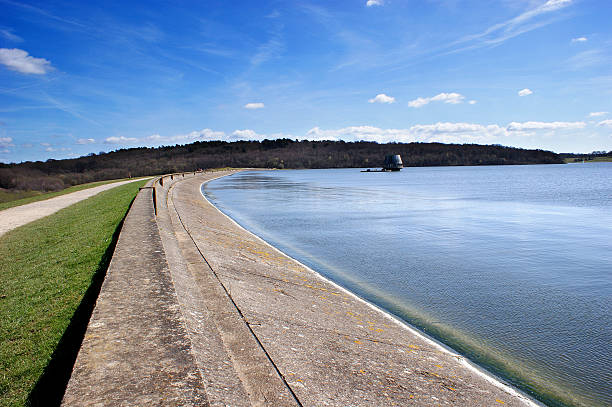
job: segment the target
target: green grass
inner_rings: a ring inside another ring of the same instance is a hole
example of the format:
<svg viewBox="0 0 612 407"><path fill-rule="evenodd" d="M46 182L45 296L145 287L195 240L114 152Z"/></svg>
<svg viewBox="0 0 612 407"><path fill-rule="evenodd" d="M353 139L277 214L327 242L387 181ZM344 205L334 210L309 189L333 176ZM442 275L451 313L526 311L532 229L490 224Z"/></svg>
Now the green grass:
<svg viewBox="0 0 612 407"><path fill-rule="evenodd" d="M589 161L585 156L584 163L599 162L612 162L612 156L607 156L603 157L595 157ZM564 159L565 163L571 163L578 162L582 163L582 158L566 158ZM578 161L574 160L578 159Z"/></svg>
<svg viewBox="0 0 612 407"><path fill-rule="evenodd" d="M111 257L119 226L138 190L146 181L140 181L120 186L87 199L47 217L13 230L0 238L0 406L17 406L40 403L29 399L35 387L40 391L45 380L40 380L41 376L57 383L57 366L63 367L66 376L66 357L74 359L81 339L74 340L74 326L83 330L98 292L92 293L92 282L99 287ZM83 311L85 304L89 311ZM59 397L64 393L61 387Z"/></svg>
<svg viewBox="0 0 612 407"><path fill-rule="evenodd" d="M36 196L42 195L43 193L39 191L15 191L0 189L0 205L5 203L24 199Z"/></svg>
<svg viewBox="0 0 612 407"><path fill-rule="evenodd" d="M127 180L128 179L117 179L115 180L109 180L83 184L72 186L60 191L49 192L47 193L42 193L38 191L20 191L16 192L10 191L0 191L0 210L8 209L9 208L47 199L77 191L115 182Z"/></svg>

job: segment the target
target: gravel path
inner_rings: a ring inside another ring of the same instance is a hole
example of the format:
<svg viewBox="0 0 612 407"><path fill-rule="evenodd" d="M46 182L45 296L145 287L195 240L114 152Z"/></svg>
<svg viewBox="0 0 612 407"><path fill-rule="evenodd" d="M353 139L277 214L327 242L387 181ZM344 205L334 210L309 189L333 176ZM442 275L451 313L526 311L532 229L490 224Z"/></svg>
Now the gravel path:
<svg viewBox="0 0 612 407"><path fill-rule="evenodd" d="M140 180L141 179L132 179L134 180L123 181L107 184L63 195L53 198L28 204L6 209L0 212L0 236L11 230L23 225L54 213L62 209L80 201L86 199L99 193L124 184Z"/></svg>

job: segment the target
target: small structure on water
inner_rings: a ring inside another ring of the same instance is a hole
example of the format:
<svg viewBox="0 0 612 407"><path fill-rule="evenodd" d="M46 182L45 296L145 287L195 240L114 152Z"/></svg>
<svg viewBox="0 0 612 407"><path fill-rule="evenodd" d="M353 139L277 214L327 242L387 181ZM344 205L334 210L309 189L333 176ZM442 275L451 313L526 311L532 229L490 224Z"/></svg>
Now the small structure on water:
<svg viewBox="0 0 612 407"><path fill-rule="evenodd" d="M384 160L383 169L385 171L399 171L403 168L403 164L400 155L386 155Z"/></svg>
<svg viewBox="0 0 612 407"><path fill-rule="evenodd" d="M403 167L403 163L400 155L386 155L384 161L382 170L372 170L370 169L360 171L362 172L377 172L396 171L400 171Z"/></svg>

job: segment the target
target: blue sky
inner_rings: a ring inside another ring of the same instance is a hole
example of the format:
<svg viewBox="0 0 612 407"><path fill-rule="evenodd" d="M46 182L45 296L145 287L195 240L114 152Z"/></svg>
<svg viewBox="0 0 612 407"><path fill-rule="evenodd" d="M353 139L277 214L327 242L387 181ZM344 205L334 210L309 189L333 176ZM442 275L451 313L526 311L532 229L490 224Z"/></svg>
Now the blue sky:
<svg viewBox="0 0 612 407"><path fill-rule="evenodd" d="M199 140L227 140L271 138L443 142L497 144L572 153L612 149L612 0L417 0L254 1L90 2L0 0L0 162L67 158L127 147L183 144Z"/></svg>

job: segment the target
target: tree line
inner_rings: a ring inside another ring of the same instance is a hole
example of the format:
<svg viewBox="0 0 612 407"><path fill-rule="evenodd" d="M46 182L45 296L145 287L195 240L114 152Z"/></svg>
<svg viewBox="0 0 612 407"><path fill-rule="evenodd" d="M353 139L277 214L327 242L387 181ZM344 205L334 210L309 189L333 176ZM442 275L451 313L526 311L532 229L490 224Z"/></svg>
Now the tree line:
<svg viewBox="0 0 612 407"><path fill-rule="evenodd" d="M301 141L286 139L275 140L226 142L222 141L195 142L187 145L165 146L154 148L142 147L116 150L108 153L93 154L73 159L26 162L15 164L0 164L0 189L50 191L78 184L103 180L192 171L200 169L228 167L297 169L312 168L370 168L381 167L386 154L401 154L404 166L451 166L486 165L543 164L564 163L559 155L549 151L524 149L493 145L427 143L396 143L380 144L375 142L313 141Z"/></svg>

